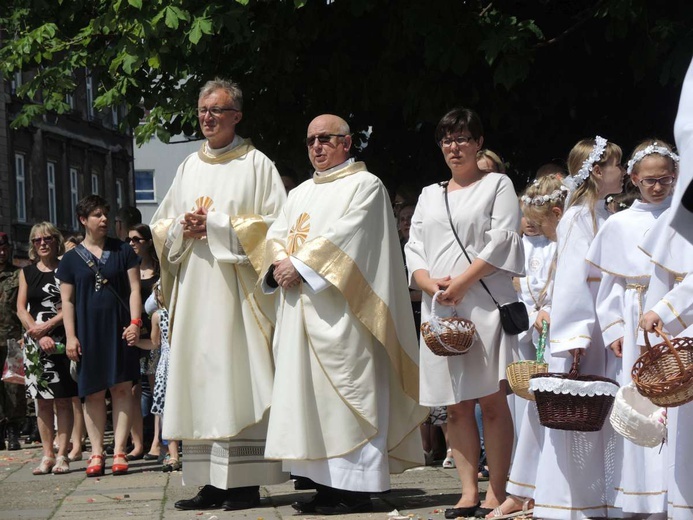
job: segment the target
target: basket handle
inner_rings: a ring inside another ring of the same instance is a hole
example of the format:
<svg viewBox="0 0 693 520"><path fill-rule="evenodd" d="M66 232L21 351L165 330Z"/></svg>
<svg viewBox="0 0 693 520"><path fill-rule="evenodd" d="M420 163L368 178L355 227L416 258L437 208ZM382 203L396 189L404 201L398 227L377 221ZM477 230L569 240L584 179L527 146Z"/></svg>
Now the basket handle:
<svg viewBox="0 0 693 520"><path fill-rule="evenodd" d="M686 369L676 349L671 342L667 336L660 327L655 327L655 331L657 335L663 339L669 351L674 357L676 361L680 371L681 375L685 374ZM644 335L647 347L651 349L650 344L647 338L648 334L646 330Z"/></svg>
<svg viewBox="0 0 693 520"><path fill-rule="evenodd" d="M573 356L573 360L568 376L572 379L577 378L579 374L579 370L580 358L581 357L579 348L574 350Z"/></svg>
<svg viewBox="0 0 693 520"><path fill-rule="evenodd" d="M436 312L436 306L438 298L438 297L444 293L444 290L438 290L433 296L431 306L431 316L439 317ZM453 317L457 317L457 313L455 305L451 307L452 311L452 315Z"/></svg>

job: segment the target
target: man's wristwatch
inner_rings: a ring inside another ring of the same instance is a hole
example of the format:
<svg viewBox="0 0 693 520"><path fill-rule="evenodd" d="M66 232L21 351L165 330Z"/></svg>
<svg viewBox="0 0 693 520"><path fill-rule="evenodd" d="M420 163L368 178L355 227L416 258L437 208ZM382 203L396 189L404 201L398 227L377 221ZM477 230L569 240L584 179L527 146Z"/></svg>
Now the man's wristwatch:
<svg viewBox="0 0 693 520"><path fill-rule="evenodd" d="M138 328L142 328L143 324L143 322L141 318L139 318L131 320L130 324L132 325L136 325Z"/></svg>

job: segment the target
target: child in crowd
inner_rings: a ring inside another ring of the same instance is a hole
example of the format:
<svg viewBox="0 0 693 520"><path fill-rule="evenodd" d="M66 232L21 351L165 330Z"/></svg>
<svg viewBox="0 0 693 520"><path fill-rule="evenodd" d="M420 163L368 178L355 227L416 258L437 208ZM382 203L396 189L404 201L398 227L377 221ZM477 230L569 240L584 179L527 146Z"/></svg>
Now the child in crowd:
<svg viewBox="0 0 693 520"><path fill-rule="evenodd" d="M616 360L623 362L617 367L616 378L621 386L632 382L631 369L641 353L637 343L638 325L643 312L644 299L647 292L652 267L648 257L638 249L644 237L671 203L671 194L676 177L676 163L679 157L672 152L671 146L660 140L648 139L636 147L628 164L629 179L639 191L641 200L636 200L631 207L610 217L597 234L587 255L587 260L600 270L602 278L597 297L597 311L601 325L604 344L610 348ZM625 514L658 514L663 518L667 508L666 503L667 498L665 477L666 449L641 447L619 436L616 440L616 486L617 492L615 504Z"/></svg>
<svg viewBox="0 0 693 520"><path fill-rule="evenodd" d="M535 347L544 321L549 322L553 278L556 262L556 230L563 213L563 208L568 189L562 184L562 175L556 174L541 177L528 186L520 199L523 215L528 225L537 232L532 236L525 234L523 241L525 247L526 269L527 276L520 280L520 298L527 306L532 328L520 337L520 359L536 359ZM510 494L503 503L490 514L488 518L510 518L521 515L530 515L533 507L533 493L536 482L536 465L541 449L544 430L539 421L535 406L527 406L527 400L514 396L518 434L517 445L507 490ZM547 349L544 356L547 361L550 355Z"/></svg>
<svg viewBox="0 0 693 520"><path fill-rule="evenodd" d="M169 317L168 312L164 306L161 293L160 282L154 285L153 294L157 304L157 310L152 314L151 325L151 340L154 345L160 347L160 356L156 371L153 397L152 414L160 416L161 426L163 430L163 417L168 371L170 348L168 340L169 332ZM180 470L182 465L179 459L178 440L168 440L168 456L165 460L161 471L168 472Z"/></svg>
<svg viewBox="0 0 693 520"><path fill-rule="evenodd" d="M605 196L621 192L624 170L620 163L622 156L621 148L598 135L595 139L585 139L577 143L570 152L567 163L570 175L563 183L571 190L566 210L557 227L557 262L553 288L549 372L568 372L574 357L580 359L580 373L614 378L616 371L615 357L607 358L600 332L601 328L595 305L595 301L601 277L599 271L585 260L594 237L609 215L604 204ZM614 516L615 493L612 470L606 466L614 460L608 455L613 448L615 433L608 422L600 432L580 432L545 429L542 448L537 467L534 514L539 518L577 520L588 518Z"/></svg>

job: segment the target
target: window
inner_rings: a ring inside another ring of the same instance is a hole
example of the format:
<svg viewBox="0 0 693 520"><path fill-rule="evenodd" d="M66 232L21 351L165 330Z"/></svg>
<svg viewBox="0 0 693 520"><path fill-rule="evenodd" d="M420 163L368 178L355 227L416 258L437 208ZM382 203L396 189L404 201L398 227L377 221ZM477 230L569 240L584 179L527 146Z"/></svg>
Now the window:
<svg viewBox="0 0 693 520"><path fill-rule="evenodd" d="M116 202L117 208L122 208L123 206L123 185L121 180L116 180Z"/></svg>
<svg viewBox="0 0 693 520"><path fill-rule="evenodd" d="M56 192L55 169L55 163L51 162L47 162L47 176L48 198L48 205L49 221L57 226Z"/></svg>
<svg viewBox="0 0 693 520"><path fill-rule="evenodd" d="M17 221L22 222L26 222L26 195L25 172L25 159L23 154L15 154L15 164L16 186L16 197Z"/></svg>
<svg viewBox="0 0 693 520"><path fill-rule="evenodd" d="M135 196L136 202L155 202L154 177L154 170L135 170Z"/></svg>
<svg viewBox="0 0 693 520"><path fill-rule="evenodd" d="M78 194L78 170L75 168L70 168L70 192L71 214L71 222L73 230L77 230L79 226L78 219L76 213L76 207L79 201Z"/></svg>
<svg viewBox="0 0 693 520"><path fill-rule="evenodd" d="M99 179L97 174L96 173L92 173L91 178L91 193L94 194L99 195Z"/></svg>
<svg viewBox="0 0 693 520"><path fill-rule="evenodd" d="M119 124L119 115L118 108L116 107L112 107L111 110L112 122L113 128L117 128Z"/></svg>
<svg viewBox="0 0 693 520"><path fill-rule="evenodd" d="M89 120L94 120L94 109L93 102L94 104L93 87L93 82L91 74L88 68L84 70L86 75L85 79L86 91L87 114Z"/></svg>
<svg viewBox="0 0 693 520"><path fill-rule="evenodd" d="M22 73L23 72L19 71L17 73L16 71L11 82L11 88L12 94L16 95L19 89L22 85L23 83L23 78Z"/></svg>
<svg viewBox="0 0 693 520"><path fill-rule="evenodd" d="M70 110L74 110L74 98L72 94L66 94L65 99L65 103L68 104Z"/></svg>

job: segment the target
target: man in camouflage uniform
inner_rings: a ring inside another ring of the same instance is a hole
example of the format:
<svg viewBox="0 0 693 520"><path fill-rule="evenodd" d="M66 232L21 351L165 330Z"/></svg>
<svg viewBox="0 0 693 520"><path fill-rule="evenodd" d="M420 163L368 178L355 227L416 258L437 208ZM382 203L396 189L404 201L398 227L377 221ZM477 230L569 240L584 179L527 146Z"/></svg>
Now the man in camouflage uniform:
<svg viewBox="0 0 693 520"><path fill-rule="evenodd" d="M22 332L21 324L16 314L18 287L18 276L19 270L12 264L11 255L11 245L6 233L0 232L0 367L4 365L7 352L7 341L11 339L19 340ZM25 387L17 384L5 384L0 381L0 449L5 449L5 429L7 433L7 450L19 450L21 447L18 440L20 425L24 421L26 413L26 406Z"/></svg>

